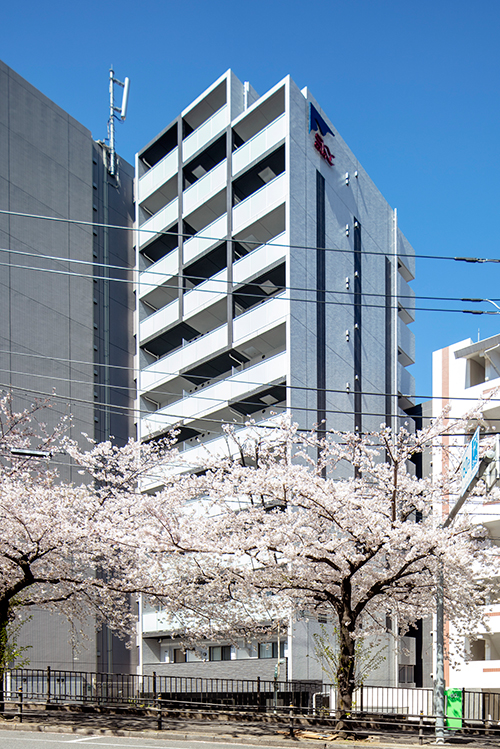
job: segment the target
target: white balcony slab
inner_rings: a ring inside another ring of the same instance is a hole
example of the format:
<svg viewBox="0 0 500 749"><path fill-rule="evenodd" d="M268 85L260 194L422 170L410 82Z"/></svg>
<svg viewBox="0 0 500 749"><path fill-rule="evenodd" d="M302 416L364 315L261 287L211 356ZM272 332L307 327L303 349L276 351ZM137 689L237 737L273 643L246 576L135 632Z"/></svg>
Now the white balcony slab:
<svg viewBox="0 0 500 749"><path fill-rule="evenodd" d="M283 114L254 136L232 154L232 176L236 175L262 156L285 138L286 132L286 123L285 114Z"/></svg>
<svg viewBox="0 0 500 749"><path fill-rule="evenodd" d="M144 174L143 174L138 183L138 203L142 202L154 192L158 189L176 174L178 170L178 147L168 154Z"/></svg>
<svg viewBox="0 0 500 749"><path fill-rule="evenodd" d="M233 322L233 345L237 346L248 340L257 336L285 321L289 312L289 303L286 292L283 293L260 304L236 318Z"/></svg>
<svg viewBox="0 0 500 749"><path fill-rule="evenodd" d="M139 246L141 247L153 237L155 233L161 232L178 220L178 198L176 198L165 206L153 216L141 225L138 233L139 237Z"/></svg>
<svg viewBox="0 0 500 749"><path fill-rule="evenodd" d="M264 186L233 208L233 233L236 234L250 224L256 221L284 202L287 194L287 173L282 174Z"/></svg>
<svg viewBox="0 0 500 749"><path fill-rule="evenodd" d="M185 264L192 262L199 256L205 252L217 242L227 236L227 214L223 214L220 218L217 219L184 243L183 254Z"/></svg>
<svg viewBox="0 0 500 749"><path fill-rule="evenodd" d="M178 375L179 370L192 366L198 361L216 353L227 345L228 338L227 325L225 324L191 342L153 363L140 372L139 389L143 394Z"/></svg>
<svg viewBox="0 0 500 749"><path fill-rule="evenodd" d="M179 319L179 300L177 298L169 304L155 312L140 322L139 330L141 343L146 340L157 334L174 323Z"/></svg>
<svg viewBox="0 0 500 749"><path fill-rule="evenodd" d="M284 245L286 244L286 234L284 233L274 238L271 243L256 249L237 261L233 266L233 285L237 285L245 281L260 271L264 270L271 265L286 257L287 249ZM283 246L273 246L273 242L274 244Z"/></svg>
<svg viewBox="0 0 500 749"><path fill-rule="evenodd" d="M183 196L183 215L188 215L201 205L225 188L227 180L227 161L224 160L185 190Z"/></svg>
<svg viewBox="0 0 500 749"><path fill-rule="evenodd" d="M179 259L179 251L176 249L162 258L152 265L146 270L141 273L139 277L139 298L143 297L159 286L169 281L172 277L178 273Z"/></svg>
<svg viewBox="0 0 500 749"><path fill-rule="evenodd" d="M225 105L216 112L198 128L185 139L182 145L182 152L183 162L187 161L217 135L222 132L229 122L229 107Z"/></svg>
<svg viewBox="0 0 500 749"><path fill-rule="evenodd" d="M227 290L227 269L224 269L212 277L184 295L184 319L207 308L226 296Z"/></svg>
<svg viewBox="0 0 500 749"><path fill-rule="evenodd" d="M265 385L287 376L287 356L284 352L276 356L241 371L202 390L193 393L143 418L143 424L140 431L144 434L151 434L163 430L166 426L171 426L181 419L186 423L191 420L205 417L229 405L231 401L242 398L247 394L252 392L261 384Z"/></svg>

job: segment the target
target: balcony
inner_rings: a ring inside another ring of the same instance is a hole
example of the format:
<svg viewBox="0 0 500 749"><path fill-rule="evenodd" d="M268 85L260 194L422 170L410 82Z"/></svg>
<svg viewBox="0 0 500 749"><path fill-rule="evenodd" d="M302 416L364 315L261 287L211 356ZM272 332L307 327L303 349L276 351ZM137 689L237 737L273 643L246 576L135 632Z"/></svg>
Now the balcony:
<svg viewBox="0 0 500 749"><path fill-rule="evenodd" d="M403 321L402 319L398 319L398 361L404 366L409 366L415 362L415 338L413 333Z"/></svg>
<svg viewBox="0 0 500 749"><path fill-rule="evenodd" d="M206 440L194 440L190 443L184 443L183 448L184 456L189 462L190 467L195 470L201 465L206 465L207 450L211 454L227 454L227 441L225 437L218 435ZM261 419L256 422L256 426L274 426L279 417L268 413ZM237 429L238 438L244 440L246 436L252 434L253 430L252 427L246 427L242 425L241 429ZM236 454L236 447L233 452Z"/></svg>
<svg viewBox="0 0 500 749"><path fill-rule="evenodd" d="M178 149L177 147L168 154L160 161L148 171L139 179L138 188L138 202L142 202L145 200L176 174L178 170Z"/></svg>
<svg viewBox="0 0 500 749"><path fill-rule="evenodd" d="M213 412L228 406L232 402L240 399L252 392L262 384L266 385L275 381L285 379L287 372L287 354L284 352L274 357L263 361L199 391L188 395L149 415L142 420L143 424L141 428L142 433L152 434L174 425L181 419L190 421L202 418Z"/></svg>
<svg viewBox="0 0 500 749"><path fill-rule="evenodd" d="M139 247L141 247L152 238L153 235L160 232L177 221L178 217L178 198L176 198L165 206L141 226L138 232Z"/></svg>
<svg viewBox="0 0 500 749"><path fill-rule="evenodd" d="M193 132L184 139L182 146L182 154L183 162L189 161L196 153L202 149L226 127L229 123L229 108L226 103L216 112Z"/></svg>
<svg viewBox="0 0 500 749"><path fill-rule="evenodd" d="M184 296L184 319L187 319L193 315L198 313L223 299L227 293L227 267L189 291Z"/></svg>
<svg viewBox="0 0 500 749"><path fill-rule="evenodd" d="M227 214L223 214L222 216L204 228L191 238L185 241L183 251L184 259L184 263L190 263L214 245L214 244L227 236Z"/></svg>
<svg viewBox="0 0 500 749"><path fill-rule="evenodd" d="M268 244L252 251L247 255L235 262L233 266L233 284L235 286L244 282L249 278L256 275L260 271L276 263L280 260L285 258L287 253L287 248L285 247L286 235L283 233L276 237ZM283 246L273 246L274 241L278 245Z"/></svg>
<svg viewBox="0 0 500 749"><path fill-rule="evenodd" d="M284 140L286 133L286 121L284 113L276 120L270 124L245 143L233 153L232 160L232 172L233 176L238 174L247 168L255 161L263 157L269 151L276 147L280 142Z"/></svg>
<svg viewBox="0 0 500 749"><path fill-rule="evenodd" d="M179 259L179 253L177 249L156 262L140 274L139 279L139 284L138 288L139 298L142 298L154 291L154 289L166 283L174 276L178 273Z"/></svg>
<svg viewBox="0 0 500 749"><path fill-rule="evenodd" d="M139 175L142 176L148 171L153 168L177 147L178 135L177 123L175 123L161 135L148 147L139 154L138 165Z"/></svg>
<svg viewBox="0 0 500 749"><path fill-rule="evenodd" d="M149 339L157 335L171 325L173 325L179 318L179 300L175 299L171 303L155 312L140 322L139 330L140 334L140 343Z"/></svg>
<svg viewBox="0 0 500 749"><path fill-rule="evenodd" d="M233 345L238 346L251 339L277 326L281 323L285 321L289 312L289 302L287 298L287 291L273 298L263 302L257 306L239 316L233 320Z"/></svg>
<svg viewBox="0 0 500 749"><path fill-rule="evenodd" d="M206 202L225 188L227 181L227 160L224 159L213 169L198 180L183 192L183 215L185 216L193 212L202 204Z"/></svg>
<svg viewBox="0 0 500 749"><path fill-rule="evenodd" d="M403 308L400 308L399 315L404 322L408 324L414 321L415 317L415 293L414 291L400 273L398 273L398 291L397 289L399 305Z"/></svg>
<svg viewBox="0 0 500 749"><path fill-rule="evenodd" d="M197 338L163 357L142 370L139 376L139 389L143 394L178 376L179 371L183 369L193 367L197 362L210 357L216 352L226 347L228 342L227 323Z"/></svg>
<svg viewBox="0 0 500 749"><path fill-rule="evenodd" d="M233 234L240 232L249 224L255 222L277 207L286 200L288 182L286 172L268 183L233 208Z"/></svg>
<svg viewBox="0 0 500 749"><path fill-rule="evenodd" d="M403 364L398 363L398 390L401 395L407 396L411 399L413 399L415 395L415 381L413 376L407 368L402 365Z"/></svg>
<svg viewBox="0 0 500 749"><path fill-rule="evenodd" d="M243 112L235 119L233 130L234 144L237 149L250 140L279 117L285 112L285 86L282 85L272 93L265 97L260 97L256 103L250 107L250 109Z"/></svg>

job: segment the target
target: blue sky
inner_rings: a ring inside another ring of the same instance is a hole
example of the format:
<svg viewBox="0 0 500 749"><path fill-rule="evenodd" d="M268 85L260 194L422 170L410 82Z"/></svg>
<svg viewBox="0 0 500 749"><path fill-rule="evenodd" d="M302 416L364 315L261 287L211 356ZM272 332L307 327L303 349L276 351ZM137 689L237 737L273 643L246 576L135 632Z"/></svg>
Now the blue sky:
<svg viewBox="0 0 500 749"><path fill-rule="evenodd" d="M128 160L200 92L229 67L263 93L288 72L300 87L308 86L391 205L398 208L399 224L418 254L449 257L458 256L500 257L496 223L500 203L499 166L499 128L500 116L498 40L500 36L500 3L496 0L419 0L330 0L314 3L278 0L255 0L251 3L152 0L103 4L94 0L41 3L29 0L3 5L1 59L90 129L96 139L106 137L108 69L113 63L117 78L131 78L131 92L127 122L117 127L117 149ZM420 311L413 327L416 337L417 363L413 366L418 396L430 395L431 351L470 336L474 340L500 332L500 319L493 315L473 316L458 312ZM438 260L418 260L414 288L418 296L500 298L500 265L470 264ZM493 308L492 306L435 300L417 300L417 306L436 309Z"/></svg>

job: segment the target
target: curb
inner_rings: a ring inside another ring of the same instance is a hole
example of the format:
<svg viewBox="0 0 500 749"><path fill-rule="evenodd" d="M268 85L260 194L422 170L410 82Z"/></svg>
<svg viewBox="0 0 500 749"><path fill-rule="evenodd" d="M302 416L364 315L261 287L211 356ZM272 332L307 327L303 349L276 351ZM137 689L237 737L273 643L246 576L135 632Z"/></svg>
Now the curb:
<svg viewBox="0 0 500 749"><path fill-rule="evenodd" d="M343 741L327 741L323 739L302 739L298 737L291 738L272 735L257 737L252 736L243 738L225 733L219 734L215 733L187 732L165 729L161 731L149 729L140 730L100 728L41 723L14 723L0 722L0 730L5 730L63 734L85 736L112 736L128 738L145 738L161 740L177 740L181 741L241 744L247 746L266 746L289 748L291 744L297 746L300 741L301 746L322 747L334 746L340 749L359 748L371 746L381 749L405 749L409 746L419 746L417 742L399 743L382 743L375 739L360 741L353 740ZM425 741L426 745L432 745L431 741Z"/></svg>

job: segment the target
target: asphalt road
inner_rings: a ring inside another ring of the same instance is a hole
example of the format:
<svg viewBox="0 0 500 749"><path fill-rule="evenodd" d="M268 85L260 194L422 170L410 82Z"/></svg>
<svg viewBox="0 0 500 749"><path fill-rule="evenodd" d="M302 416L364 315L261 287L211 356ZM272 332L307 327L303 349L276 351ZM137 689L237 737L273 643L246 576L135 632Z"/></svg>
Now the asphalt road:
<svg viewBox="0 0 500 749"><path fill-rule="evenodd" d="M135 737L134 738L110 736L101 736L77 737L73 734L40 733L5 730L0 730L0 749L60 749L64 746L81 748L96 749L100 747L106 747L120 749L226 749L232 745L228 742L216 743L204 741L184 741ZM255 745L246 745L238 742L237 746L241 749L255 749Z"/></svg>

